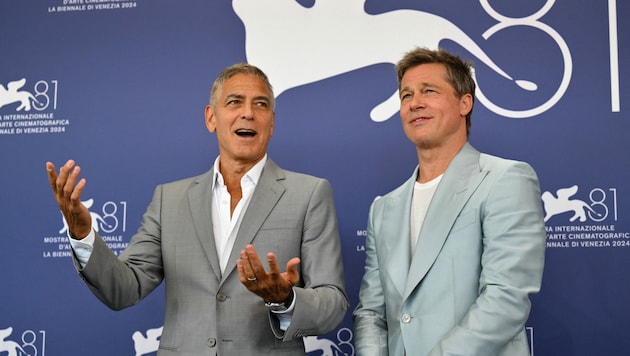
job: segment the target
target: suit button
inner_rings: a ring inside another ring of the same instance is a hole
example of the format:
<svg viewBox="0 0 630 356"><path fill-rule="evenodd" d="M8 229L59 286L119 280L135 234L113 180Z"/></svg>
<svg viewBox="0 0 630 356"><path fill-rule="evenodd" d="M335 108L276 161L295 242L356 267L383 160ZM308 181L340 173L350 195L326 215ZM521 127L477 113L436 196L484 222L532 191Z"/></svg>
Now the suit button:
<svg viewBox="0 0 630 356"><path fill-rule="evenodd" d="M212 348L216 346L216 339L214 338L209 338L207 341L207 345Z"/></svg>
<svg viewBox="0 0 630 356"><path fill-rule="evenodd" d="M217 294L217 297L216 297L218 301L222 302L226 300L227 298L227 296L222 293Z"/></svg>
<svg viewBox="0 0 630 356"><path fill-rule="evenodd" d="M411 322L411 316L408 314L403 314L401 319L403 323L407 324Z"/></svg>

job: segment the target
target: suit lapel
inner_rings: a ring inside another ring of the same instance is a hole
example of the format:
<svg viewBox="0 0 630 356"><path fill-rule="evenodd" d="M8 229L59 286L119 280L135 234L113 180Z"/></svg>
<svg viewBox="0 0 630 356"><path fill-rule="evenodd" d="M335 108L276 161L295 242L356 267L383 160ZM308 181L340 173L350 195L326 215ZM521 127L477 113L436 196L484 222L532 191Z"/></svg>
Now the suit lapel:
<svg viewBox="0 0 630 356"><path fill-rule="evenodd" d="M211 211L212 199L212 180L214 176L214 169L199 177L189 189L188 194L193 224L201 245L206 255L217 280L221 280L221 274L215 242Z"/></svg>
<svg viewBox="0 0 630 356"><path fill-rule="evenodd" d="M407 281L411 257L410 252L410 213L411 199L417 170L414 170L414 174L401 188L385 199L382 218L383 226L376 232L386 234L386 242L381 245L384 249L382 256L389 262L385 269L402 297L404 293Z"/></svg>
<svg viewBox="0 0 630 356"><path fill-rule="evenodd" d="M222 282L236 269L236 263L240 256L240 251L244 249L247 244L251 243L270 213L273 209L284 192L286 188L277 181L284 179L284 175L282 171L272 160L268 158L263 169L260 179L256 187L250 202L241 221L240 227L229 258Z"/></svg>
<svg viewBox="0 0 630 356"><path fill-rule="evenodd" d="M405 299L411 294L432 266L440 252L460 212L472 194L488 173L480 171L479 162L479 152L467 143L453 160L445 172L428 209L418 240L418 245L412 260L404 296Z"/></svg>

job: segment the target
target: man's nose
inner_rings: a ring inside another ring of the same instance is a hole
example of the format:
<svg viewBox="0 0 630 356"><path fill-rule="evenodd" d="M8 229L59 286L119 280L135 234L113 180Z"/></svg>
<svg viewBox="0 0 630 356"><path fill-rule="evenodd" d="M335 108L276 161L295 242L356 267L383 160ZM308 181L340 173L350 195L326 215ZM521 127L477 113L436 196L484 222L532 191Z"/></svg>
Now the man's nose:
<svg viewBox="0 0 630 356"><path fill-rule="evenodd" d="M256 105L254 104L250 104L248 105L244 105L243 108L241 115L241 118L244 119L249 120L253 120L254 118L254 110L253 105Z"/></svg>
<svg viewBox="0 0 630 356"><path fill-rule="evenodd" d="M420 95L413 96L409 103L409 107L411 111L416 111L425 108L425 103L423 99Z"/></svg>

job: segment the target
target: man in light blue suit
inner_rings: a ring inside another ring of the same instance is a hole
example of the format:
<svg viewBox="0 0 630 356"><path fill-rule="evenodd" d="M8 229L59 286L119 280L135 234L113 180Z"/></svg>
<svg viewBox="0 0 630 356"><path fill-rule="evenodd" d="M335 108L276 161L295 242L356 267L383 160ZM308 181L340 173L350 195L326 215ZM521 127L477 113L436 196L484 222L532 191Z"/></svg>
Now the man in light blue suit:
<svg viewBox="0 0 630 356"><path fill-rule="evenodd" d="M539 292L543 270L546 239L538 178L529 164L480 153L468 143L471 113L474 101L475 85L469 64L443 50L434 51L418 48L406 54L397 65L400 100L400 114L405 135L415 144L419 164L403 185L372 203L367 229L365 272L360 289L359 304L353 313L357 355L419 355L521 356L530 355L524 327L530 311L530 295Z"/></svg>

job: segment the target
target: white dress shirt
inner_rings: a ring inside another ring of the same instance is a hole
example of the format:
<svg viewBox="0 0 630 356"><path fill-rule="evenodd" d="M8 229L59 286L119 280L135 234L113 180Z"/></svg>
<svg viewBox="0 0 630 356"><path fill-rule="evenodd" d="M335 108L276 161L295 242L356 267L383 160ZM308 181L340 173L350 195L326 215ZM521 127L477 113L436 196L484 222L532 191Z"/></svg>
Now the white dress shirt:
<svg viewBox="0 0 630 356"><path fill-rule="evenodd" d="M242 196L231 215L231 197L219 168L220 157L217 157L214 164L214 173L212 190L213 198L213 203L211 209L214 235L216 248L222 273L224 272L236 238L243 216L246 211L267 159L267 154L262 159L251 168L241 179L240 185L241 185Z"/></svg>

